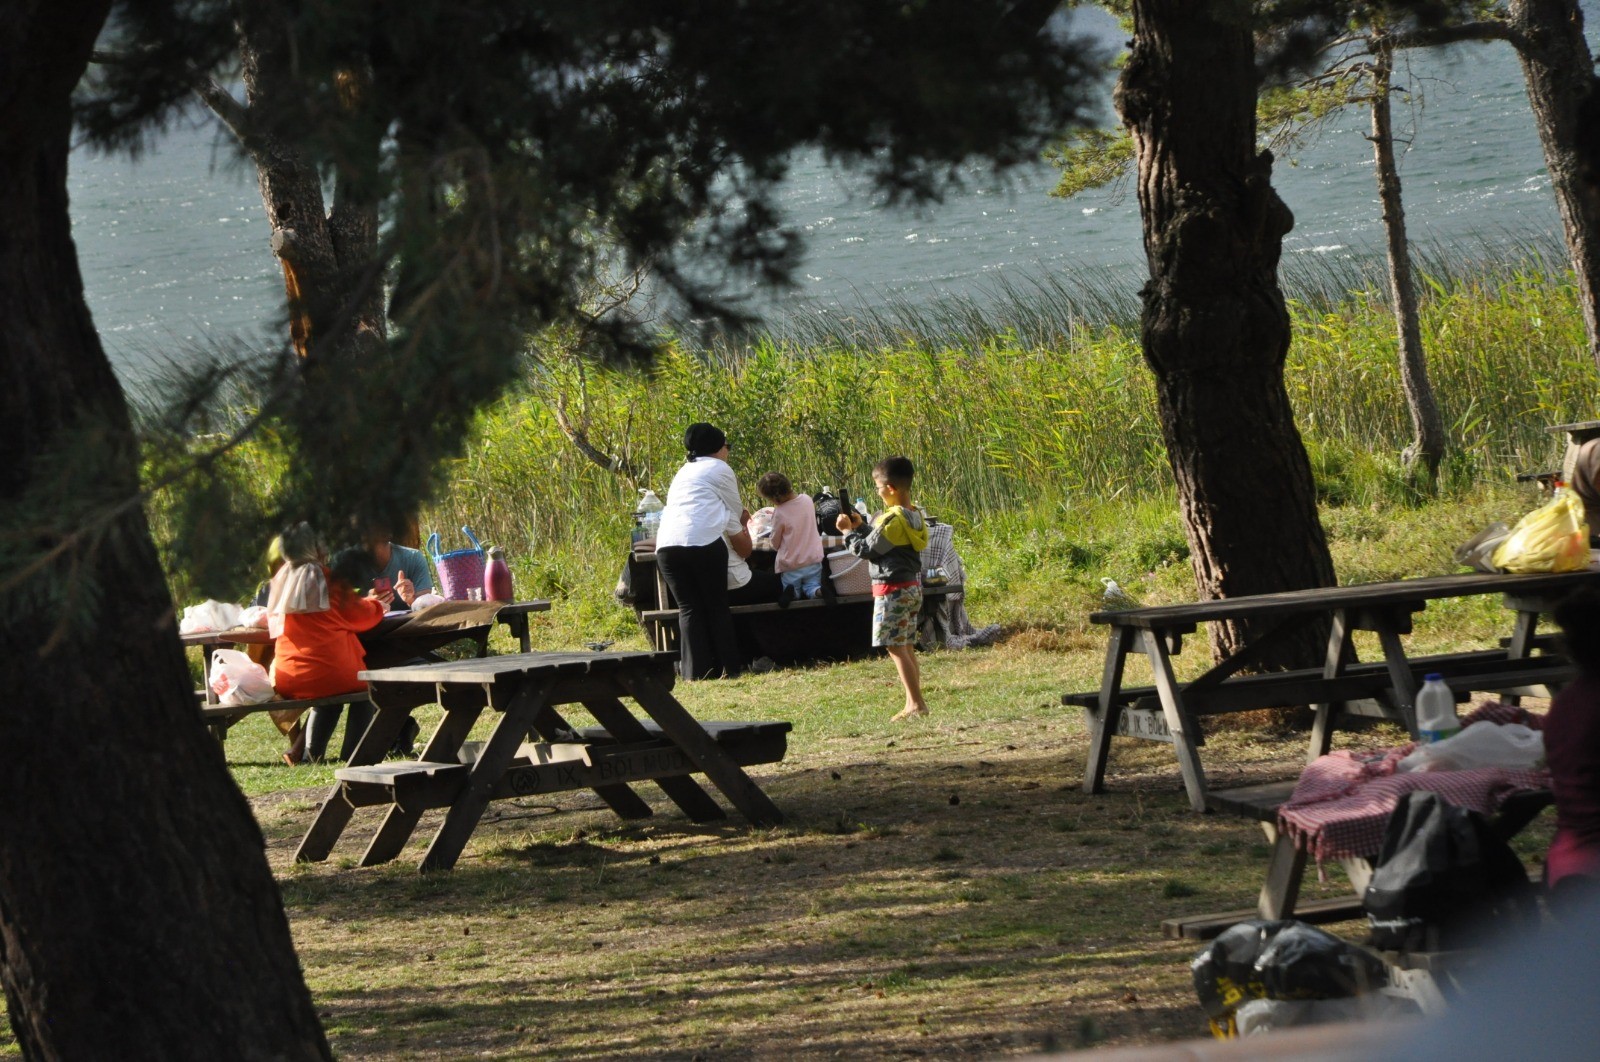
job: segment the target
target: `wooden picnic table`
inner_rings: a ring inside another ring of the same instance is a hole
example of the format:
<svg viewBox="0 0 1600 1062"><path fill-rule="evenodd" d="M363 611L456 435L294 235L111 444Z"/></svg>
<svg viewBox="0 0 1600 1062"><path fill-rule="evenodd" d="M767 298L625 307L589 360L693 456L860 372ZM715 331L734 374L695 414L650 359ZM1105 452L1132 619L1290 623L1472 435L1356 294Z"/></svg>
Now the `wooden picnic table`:
<svg viewBox="0 0 1600 1062"><path fill-rule="evenodd" d="M823 597L794 600L782 605L775 602L731 605L730 610L741 633L741 640L753 656L766 656L779 665L860 658L879 652L871 644L873 601L872 593L838 593L826 582ZM636 596L632 606L652 646L659 651L679 650L679 612L651 551L634 550L628 562ZM940 603L953 594L958 597L965 592L961 583L924 584L921 622L930 618L937 621Z"/></svg>
<svg viewBox="0 0 1600 1062"><path fill-rule="evenodd" d="M491 799L589 788L624 818L648 817L652 809L629 787L632 782L652 780L695 822L721 820L727 813L689 775L700 773L754 826L782 823L782 814L742 767L783 758L789 723L701 723L673 697L676 654L652 652L544 652L363 671L377 714L348 763L342 770L295 854L298 861L325 860L349 823L356 806L383 806L389 809L359 862L364 866L390 861L402 850L425 810L448 809L422 861L422 870L452 868ZM380 762L415 707L437 702L445 711L417 761ZM486 710L501 713L482 748L463 748L469 732ZM601 724L598 728L574 729L557 709L579 703ZM637 718L622 701L627 697L645 711L648 721Z"/></svg>
<svg viewBox="0 0 1600 1062"><path fill-rule="evenodd" d="M225 740L227 728L252 712L300 709L367 699L364 689L344 695L300 700L276 700L254 705L230 706L220 705L210 686L211 649L244 645L265 645L275 641L267 629L260 627L245 627L216 631L204 631L180 634L181 643L202 650L202 689L198 691L203 718L219 740ZM486 612L494 603L445 602L434 615L437 621L417 637L407 637L405 631L435 610L389 612L376 627L360 636L370 652L376 648L380 656L400 654L405 660L418 655L432 655L432 650L463 638L475 641L479 657L487 654L489 622L465 627L451 626L451 610ZM505 626L519 641L523 653L530 651L529 615L550 610L549 600L538 599L499 604L492 621Z"/></svg>
<svg viewBox="0 0 1600 1062"><path fill-rule="evenodd" d="M1065 695L1062 702L1086 708L1091 731L1083 790L1102 792L1113 734L1122 734L1172 743L1192 808L1206 811L1206 781L1197 750L1204 742L1197 721L1201 716L1312 704L1317 708L1307 761L1327 753L1338 714L1377 716L1401 721L1415 735L1414 699L1424 673L1438 672L1460 697L1477 690L1511 697L1548 694L1575 677L1574 669L1537 630L1539 616L1575 588L1600 581L1600 571L1515 575L1473 573L1293 591L1091 614L1091 620L1110 630L1100 689ZM1434 600L1498 593L1515 616L1510 636L1497 648L1409 658L1401 639L1412 631L1412 617ZM1202 622L1252 620L1252 640L1191 682L1178 682L1171 659ZM1266 651L1311 623L1327 623L1330 632L1323 668L1250 675L1240 674ZM1149 658L1155 684L1151 687L1125 688L1123 682L1125 659L1136 650ZM1356 630L1376 633L1383 660L1360 662L1352 640Z"/></svg>

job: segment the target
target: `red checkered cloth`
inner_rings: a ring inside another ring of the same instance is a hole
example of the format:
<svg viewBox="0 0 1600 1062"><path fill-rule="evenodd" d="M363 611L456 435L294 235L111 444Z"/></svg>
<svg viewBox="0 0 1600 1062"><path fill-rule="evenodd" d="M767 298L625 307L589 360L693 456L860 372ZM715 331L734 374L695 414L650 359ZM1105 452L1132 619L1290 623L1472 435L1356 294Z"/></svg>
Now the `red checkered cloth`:
<svg viewBox="0 0 1600 1062"><path fill-rule="evenodd" d="M1466 770L1395 773L1397 764L1417 746L1412 744L1366 754L1340 750L1321 757L1305 768L1289 801L1279 808L1278 826L1321 865L1324 859L1373 856L1380 850L1389 816L1404 793L1421 790L1433 791L1450 803L1489 815L1512 793L1549 787L1548 771L1488 767ZM1522 709L1492 701L1463 718L1463 726L1479 722L1516 723L1542 730L1543 717L1531 715Z"/></svg>

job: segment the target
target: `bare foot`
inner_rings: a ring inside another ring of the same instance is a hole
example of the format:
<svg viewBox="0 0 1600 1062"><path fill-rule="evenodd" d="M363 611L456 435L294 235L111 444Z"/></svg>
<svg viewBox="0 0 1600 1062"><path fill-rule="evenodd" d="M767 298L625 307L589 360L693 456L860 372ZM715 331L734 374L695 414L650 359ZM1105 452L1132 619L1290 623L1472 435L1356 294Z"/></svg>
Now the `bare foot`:
<svg viewBox="0 0 1600 1062"><path fill-rule="evenodd" d="M925 716L929 714L927 708L914 705L909 705L903 709L892 717L891 721L903 721L915 717Z"/></svg>

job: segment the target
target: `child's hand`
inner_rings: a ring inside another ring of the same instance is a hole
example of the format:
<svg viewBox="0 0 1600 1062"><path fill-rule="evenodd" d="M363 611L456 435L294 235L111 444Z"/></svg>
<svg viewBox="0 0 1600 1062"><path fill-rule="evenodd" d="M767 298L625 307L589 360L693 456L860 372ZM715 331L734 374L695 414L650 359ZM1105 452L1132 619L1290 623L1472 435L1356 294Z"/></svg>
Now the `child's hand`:
<svg viewBox="0 0 1600 1062"><path fill-rule="evenodd" d="M835 522L836 529L842 532L847 532L853 529L860 520L859 514L841 512Z"/></svg>

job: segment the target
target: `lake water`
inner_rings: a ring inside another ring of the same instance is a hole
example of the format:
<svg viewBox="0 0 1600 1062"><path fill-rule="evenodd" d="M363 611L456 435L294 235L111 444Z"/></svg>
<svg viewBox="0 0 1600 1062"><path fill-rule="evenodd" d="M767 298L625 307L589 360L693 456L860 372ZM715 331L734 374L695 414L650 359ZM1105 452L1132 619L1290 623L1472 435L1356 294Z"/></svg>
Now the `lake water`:
<svg viewBox="0 0 1600 1062"><path fill-rule="evenodd" d="M273 344L280 331L283 291L252 169L235 161L211 125L179 129L139 161L76 153L70 178L74 227L89 302L112 362L126 381L135 382L164 361L184 359L204 347ZM808 250L792 291L760 300L772 318L892 301L914 304L952 294L985 298L1001 285L1064 271L1112 276L1136 291L1143 274L1139 224L1132 193L1095 192L1069 201L1048 197L1056 172L1045 164L1011 174L1000 188L979 180L942 204L917 211L884 209L862 185L808 157L799 159L782 195L789 222L806 236ZM1400 165L1412 238L1422 243L1514 246L1556 237L1560 228L1518 65L1509 46L1495 42L1416 56L1395 81L1412 89L1412 104L1396 100L1396 133L1412 135ZM1315 141L1275 166L1274 184L1297 218L1285 255L1368 255L1382 245L1365 111L1352 108L1334 118ZM1098 35L1115 40L1116 30L1103 20L1088 25Z"/></svg>

